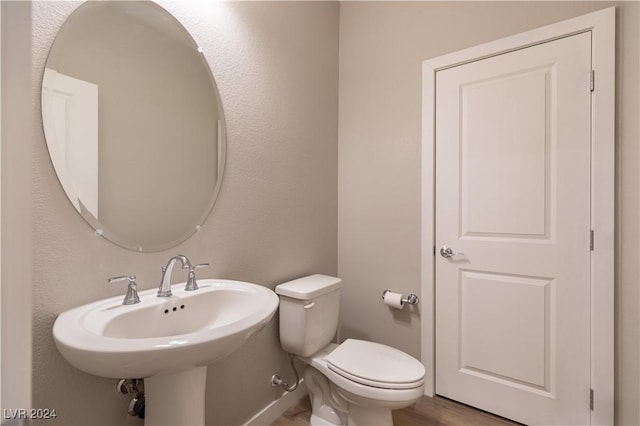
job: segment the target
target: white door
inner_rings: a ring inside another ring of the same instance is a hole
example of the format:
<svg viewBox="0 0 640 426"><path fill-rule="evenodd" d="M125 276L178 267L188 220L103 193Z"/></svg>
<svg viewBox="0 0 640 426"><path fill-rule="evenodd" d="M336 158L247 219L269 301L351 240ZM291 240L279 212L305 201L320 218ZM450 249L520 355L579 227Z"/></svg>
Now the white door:
<svg viewBox="0 0 640 426"><path fill-rule="evenodd" d="M50 155L61 184L72 203L79 212L90 213L94 218L98 219L98 88L96 84L74 78L45 67L42 92L43 123Z"/></svg>
<svg viewBox="0 0 640 426"><path fill-rule="evenodd" d="M436 336L436 393L526 424L590 424L590 104L591 34L583 33L443 70L436 73ZM454 254L447 258L439 252L446 245Z"/></svg>

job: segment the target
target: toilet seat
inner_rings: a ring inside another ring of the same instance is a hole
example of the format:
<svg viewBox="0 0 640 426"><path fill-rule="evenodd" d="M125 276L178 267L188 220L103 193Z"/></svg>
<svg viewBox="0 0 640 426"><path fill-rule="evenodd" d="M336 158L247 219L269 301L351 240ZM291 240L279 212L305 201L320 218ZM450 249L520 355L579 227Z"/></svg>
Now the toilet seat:
<svg viewBox="0 0 640 426"><path fill-rule="evenodd" d="M378 343L353 339L348 339L327 355L327 365L330 370L350 380L363 385L386 389L414 389L422 386L424 382L425 370L423 365L413 357L397 349Z"/></svg>
<svg viewBox="0 0 640 426"><path fill-rule="evenodd" d="M310 357L301 357L300 360L317 370L328 379L330 383L336 387L336 391L352 402L357 399L360 405L375 406L382 406L392 409L396 409L404 407L414 402L422 396L424 392L424 380L414 388L402 389L393 389L362 384L350 379L343 375L336 372L329 367L327 359L329 355L337 349L340 345L331 343Z"/></svg>

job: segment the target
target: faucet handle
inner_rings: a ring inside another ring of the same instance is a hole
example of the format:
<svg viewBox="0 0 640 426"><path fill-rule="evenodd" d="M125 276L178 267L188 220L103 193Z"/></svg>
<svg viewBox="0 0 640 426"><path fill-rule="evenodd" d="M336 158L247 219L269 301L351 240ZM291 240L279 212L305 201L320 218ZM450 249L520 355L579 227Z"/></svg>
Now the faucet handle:
<svg viewBox="0 0 640 426"><path fill-rule="evenodd" d="M124 305L129 305L133 304L140 303L140 300L137 291L136 276L118 276L116 277L112 277L108 279L108 283L112 283L127 280L129 281L127 292L122 303Z"/></svg>
<svg viewBox="0 0 640 426"><path fill-rule="evenodd" d="M190 268L191 269L196 270L194 269L199 269L207 267L211 266L210 265L209 263L200 263L202 264L197 264Z"/></svg>
<svg viewBox="0 0 640 426"><path fill-rule="evenodd" d="M197 264L193 266L189 266L188 277L187 283L185 287L185 291L193 291L198 290L198 286L196 280L195 271L196 269L200 269L205 267L209 267L209 263L200 263L202 264Z"/></svg>

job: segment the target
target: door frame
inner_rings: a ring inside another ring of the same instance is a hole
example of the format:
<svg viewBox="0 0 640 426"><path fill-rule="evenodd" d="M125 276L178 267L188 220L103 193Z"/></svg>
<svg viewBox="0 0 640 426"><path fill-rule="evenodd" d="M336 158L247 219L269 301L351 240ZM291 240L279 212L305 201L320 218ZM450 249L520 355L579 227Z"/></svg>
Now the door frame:
<svg viewBox="0 0 640 426"><path fill-rule="evenodd" d="M595 235L590 267L591 281L591 388L593 392L593 406L591 414L591 424L611 425L614 421L614 268L615 188L615 6L571 19L424 61L423 66L422 121L422 135L421 274L422 309L421 322L421 360L426 369L425 386L425 396L435 396L435 264L434 260L435 246L435 83L437 71L584 32L592 32L592 67L595 77L595 87L591 99L591 228ZM590 397L584 396L587 404Z"/></svg>

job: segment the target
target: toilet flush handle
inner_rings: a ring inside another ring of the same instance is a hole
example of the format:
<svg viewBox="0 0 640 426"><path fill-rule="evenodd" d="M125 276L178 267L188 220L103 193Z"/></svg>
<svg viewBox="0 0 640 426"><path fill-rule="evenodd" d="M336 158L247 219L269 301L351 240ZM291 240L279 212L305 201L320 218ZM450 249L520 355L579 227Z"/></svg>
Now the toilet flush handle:
<svg viewBox="0 0 640 426"><path fill-rule="evenodd" d="M304 309L308 309L312 308L315 304L315 302L311 302L303 306Z"/></svg>

